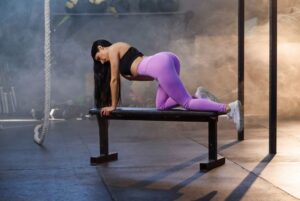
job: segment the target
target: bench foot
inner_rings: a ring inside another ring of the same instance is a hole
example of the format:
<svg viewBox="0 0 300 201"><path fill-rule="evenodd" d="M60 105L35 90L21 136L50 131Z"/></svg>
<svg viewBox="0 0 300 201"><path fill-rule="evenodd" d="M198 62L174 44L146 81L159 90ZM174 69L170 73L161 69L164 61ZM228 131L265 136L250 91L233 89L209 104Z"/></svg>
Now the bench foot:
<svg viewBox="0 0 300 201"><path fill-rule="evenodd" d="M200 163L200 171L202 172L206 172L213 169L223 165L225 164L225 158L223 157L221 158L216 159L218 160L210 160L209 162L205 163Z"/></svg>
<svg viewBox="0 0 300 201"><path fill-rule="evenodd" d="M90 157L90 164L92 165L96 165L112 161L117 160L118 160L118 153L111 153L107 155L101 155L97 157Z"/></svg>

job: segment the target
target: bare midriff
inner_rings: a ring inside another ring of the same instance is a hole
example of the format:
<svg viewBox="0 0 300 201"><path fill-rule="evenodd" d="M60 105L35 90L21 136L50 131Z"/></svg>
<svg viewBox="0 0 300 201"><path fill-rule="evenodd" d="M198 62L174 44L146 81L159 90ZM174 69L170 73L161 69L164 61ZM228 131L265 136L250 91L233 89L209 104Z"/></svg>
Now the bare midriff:
<svg viewBox="0 0 300 201"><path fill-rule="evenodd" d="M136 77L138 75L137 68L141 61L142 61L143 57L144 56L139 56L141 57L137 57L133 62L130 69L132 76L132 77Z"/></svg>

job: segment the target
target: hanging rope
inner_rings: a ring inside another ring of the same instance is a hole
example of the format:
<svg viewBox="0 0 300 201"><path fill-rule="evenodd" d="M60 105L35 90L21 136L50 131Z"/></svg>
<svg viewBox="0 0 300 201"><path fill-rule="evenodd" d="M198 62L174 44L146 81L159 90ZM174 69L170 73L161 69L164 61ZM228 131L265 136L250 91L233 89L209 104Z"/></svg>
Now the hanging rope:
<svg viewBox="0 0 300 201"><path fill-rule="evenodd" d="M44 0L44 15L45 31L44 52L44 63L45 83L45 91L44 112L44 119L43 124L41 124L37 125L34 129L34 140L37 144L41 145L43 142L47 133L48 133L49 125L50 102L51 78L51 59L50 38L50 32L51 34L50 27L50 0Z"/></svg>

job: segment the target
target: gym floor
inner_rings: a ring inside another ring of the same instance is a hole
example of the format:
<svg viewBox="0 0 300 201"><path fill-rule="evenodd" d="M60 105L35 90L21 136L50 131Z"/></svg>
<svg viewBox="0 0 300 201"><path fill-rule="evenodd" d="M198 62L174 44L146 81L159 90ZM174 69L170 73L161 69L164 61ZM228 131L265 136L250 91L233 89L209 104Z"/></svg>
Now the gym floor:
<svg viewBox="0 0 300 201"><path fill-rule="evenodd" d="M278 154L274 156L268 156L268 137L267 122L262 118L258 121L254 122L251 117L246 121L245 140L239 143L236 139L236 133L232 124L225 118L221 117L219 121L219 153L226 158L226 164L206 173L199 172L199 163L207 159L207 125L203 123L157 122L125 121L111 121L110 128L110 151L119 152L119 160L99 166L90 166L88 157L99 155L98 129L96 120L82 120L52 121L50 129L43 146L36 145L33 141L33 129L37 122L5 122L1 121L2 127L0 131L0 201L88 201L125 200L133 201L148 200L152 201L189 200L295 200L300 197L299 187L300 183L300 137L298 133L300 129L299 121L280 121L278 126Z"/></svg>

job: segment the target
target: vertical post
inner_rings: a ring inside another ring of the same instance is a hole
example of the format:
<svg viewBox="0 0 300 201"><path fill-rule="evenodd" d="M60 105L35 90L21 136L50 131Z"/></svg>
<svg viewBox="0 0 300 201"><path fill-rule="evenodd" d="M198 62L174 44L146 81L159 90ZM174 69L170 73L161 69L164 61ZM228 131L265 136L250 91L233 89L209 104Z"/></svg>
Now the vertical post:
<svg viewBox="0 0 300 201"><path fill-rule="evenodd" d="M217 121L215 120L210 120L209 123L209 135L208 139L209 153L209 161L213 160L217 160Z"/></svg>
<svg viewBox="0 0 300 201"><path fill-rule="evenodd" d="M270 26L270 64L269 69L270 67L269 83L270 81L269 88L269 142L269 153L272 154L276 154L277 150L277 0L269 0L270 12L269 10Z"/></svg>
<svg viewBox="0 0 300 201"><path fill-rule="evenodd" d="M109 123L108 119L101 118L99 113L98 115L97 113L97 119L99 130L99 136L100 152L100 156L96 157L91 157L90 160L91 165L97 165L103 163L109 162L111 161L118 160L118 153L109 153L109 148L108 131Z"/></svg>
<svg viewBox="0 0 300 201"><path fill-rule="evenodd" d="M107 155L109 154L108 135L108 121L109 120L100 118L100 115L97 115L98 124L99 128L99 137L100 151L100 155Z"/></svg>
<svg viewBox="0 0 300 201"><path fill-rule="evenodd" d="M202 172L206 172L212 169L220 166L225 164L225 159L224 157L218 158L217 151L218 147L217 146L217 127L218 117L212 117L208 122L209 131L208 144L208 155L209 161L206 163L200 163L200 171Z"/></svg>
<svg viewBox="0 0 300 201"><path fill-rule="evenodd" d="M245 32L245 0L238 0L238 99L241 103L243 107L244 105L244 56ZM244 130L238 132L238 140L240 141L244 140ZM242 110L242 115L244 118L244 110Z"/></svg>

